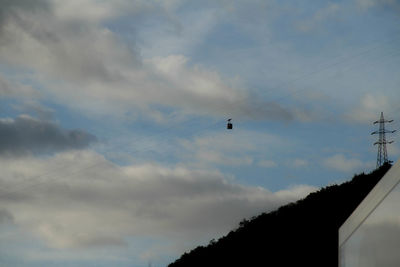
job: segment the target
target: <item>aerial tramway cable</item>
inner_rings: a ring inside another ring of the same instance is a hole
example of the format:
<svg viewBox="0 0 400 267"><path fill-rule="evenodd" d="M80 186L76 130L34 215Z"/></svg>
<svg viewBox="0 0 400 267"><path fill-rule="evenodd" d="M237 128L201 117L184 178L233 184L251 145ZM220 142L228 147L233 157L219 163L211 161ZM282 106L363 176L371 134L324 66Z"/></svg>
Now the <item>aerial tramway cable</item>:
<svg viewBox="0 0 400 267"><path fill-rule="evenodd" d="M358 53L343 60L329 64L324 67L319 69L299 76L287 82L282 83L281 85L275 88L281 88L286 85L290 84L294 82L317 74L321 72L331 68L350 61L354 59L370 52L378 48L381 45L376 45L371 48L362 51ZM56 168L47 172L46 173L34 176L28 180L42 178L45 176L52 175L57 172L69 166L65 166L60 165L62 168ZM8 191L7 193L13 193L17 192L37 186L51 182L47 180L48 181L43 181L33 184L25 186L20 187L15 190ZM91 165L87 166L67 175L67 176L75 175L81 172L95 167L103 163L98 163ZM306 89L302 88L285 95L276 99L275 102L279 102L286 98ZM150 136L154 136L162 134L176 127L175 125L171 125L171 126L163 130L163 131L148 135L146 138ZM206 130L211 128L216 125L219 125L223 120L214 123L207 127L200 129L194 131L198 133ZM140 150L132 151L130 152L137 153L149 151L156 145L149 145L146 150ZM230 118L227 124L227 129L232 129L233 127ZM381 44L394 41L398 39L398 37L381 42ZM185 123L195 123L190 120L181 125L185 125ZM138 140L143 138L137 138L132 141L140 141ZM125 144L121 144L115 147L123 146ZM258 108L263 108L261 107L255 107ZM0 194L0 196L5 194Z"/></svg>

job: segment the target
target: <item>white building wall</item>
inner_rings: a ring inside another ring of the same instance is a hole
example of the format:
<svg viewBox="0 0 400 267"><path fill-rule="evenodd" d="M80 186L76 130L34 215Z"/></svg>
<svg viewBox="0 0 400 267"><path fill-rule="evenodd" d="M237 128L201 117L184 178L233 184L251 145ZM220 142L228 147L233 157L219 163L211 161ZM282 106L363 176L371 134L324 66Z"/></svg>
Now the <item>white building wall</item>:
<svg viewBox="0 0 400 267"><path fill-rule="evenodd" d="M339 267L400 267L400 161L398 161L387 173L356 209L353 213L341 227L339 231Z"/></svg>

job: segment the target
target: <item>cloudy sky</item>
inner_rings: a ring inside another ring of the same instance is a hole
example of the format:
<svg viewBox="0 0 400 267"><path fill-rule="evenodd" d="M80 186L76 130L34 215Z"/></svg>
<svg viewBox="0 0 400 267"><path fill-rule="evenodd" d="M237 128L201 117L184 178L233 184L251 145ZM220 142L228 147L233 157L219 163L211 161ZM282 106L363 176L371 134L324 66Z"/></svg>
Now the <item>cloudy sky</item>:
<svg viewBox="0 0 400 267"><path fill-rule="evenodd" d="M320 187L350 179L353 173L372 171L376 164L375 136L369 134L377 128L372 123L383 111L387 118L396 120L389 127L396 130L400 124L400 2L396 0L300 1L255 0L247 1L223 0L217 1L79 0L0 0L0 266L164 266L186 251L226 234L242 220L303 197ZM390 158L395 161L400 154L399 145L395 143L388 148ZM233 118L233 130L226 130L227 118Z"/></svg>

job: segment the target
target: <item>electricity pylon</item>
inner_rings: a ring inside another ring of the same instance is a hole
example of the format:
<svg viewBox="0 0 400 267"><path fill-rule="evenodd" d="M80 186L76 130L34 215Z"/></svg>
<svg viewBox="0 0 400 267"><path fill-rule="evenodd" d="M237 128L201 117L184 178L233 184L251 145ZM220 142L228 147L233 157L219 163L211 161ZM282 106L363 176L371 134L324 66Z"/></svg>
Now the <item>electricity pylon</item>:
<svg viewBox="0 0 400 267"><path fill-rule="evenodd" d="M381 112L381 115L379 120L374 122L373 124L375 124L379 123L379 130L377 131L372 132L371 135L378 134L379 134L379 140L373 144L376 145L378 144L377 164L376 167L378 168L381 166L385 163L389 163L387 152L386 144L390 144L394 142L395 141L386 141L386 137L385 134L388 133L393 133L397 131L395 130L385 130L385 123L390 123L394 121L392 120L385 120L384 117L383 112Z"/></svg>

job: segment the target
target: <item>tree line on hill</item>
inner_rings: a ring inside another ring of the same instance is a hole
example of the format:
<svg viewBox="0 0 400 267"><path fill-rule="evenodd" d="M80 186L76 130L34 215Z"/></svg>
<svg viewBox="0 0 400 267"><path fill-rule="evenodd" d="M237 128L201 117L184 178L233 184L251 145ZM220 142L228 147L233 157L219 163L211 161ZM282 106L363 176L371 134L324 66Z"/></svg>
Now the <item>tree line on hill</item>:
<svg viewBox="0 0 400 267"><path fill-rule="evenodd" d="M239 227L217 241L213 240L206 246L199 246L188 253L184 253L179 259L169 265L169 267L226 266L299 266L338 267L338 231L340 227L360 203L390 168L391 164L386 164L380 168L368 174L355 175L350 181L337 185L328 186L310 194L305 198L281 207L274 211L256 216L250 219L240 222Z"/></svg>

